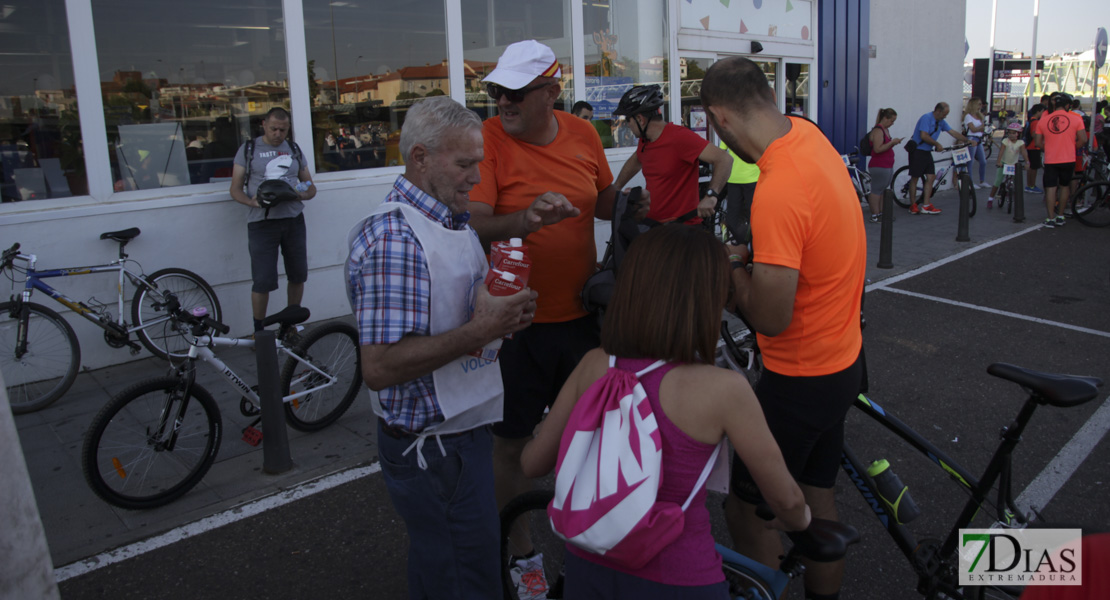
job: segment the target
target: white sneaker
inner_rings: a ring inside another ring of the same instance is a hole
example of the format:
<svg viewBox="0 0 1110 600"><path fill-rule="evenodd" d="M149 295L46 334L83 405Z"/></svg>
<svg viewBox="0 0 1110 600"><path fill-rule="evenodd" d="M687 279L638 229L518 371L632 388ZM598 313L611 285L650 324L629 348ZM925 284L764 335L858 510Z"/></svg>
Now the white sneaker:
<svg viewBox="0 0 1110 600"><path fill-rule="evenodd" d="M517 595L520 600L547 600L548 585L543 568L543 553L537 553L530 558L518 558L510 569L510 576L517 590Z"/></svg>

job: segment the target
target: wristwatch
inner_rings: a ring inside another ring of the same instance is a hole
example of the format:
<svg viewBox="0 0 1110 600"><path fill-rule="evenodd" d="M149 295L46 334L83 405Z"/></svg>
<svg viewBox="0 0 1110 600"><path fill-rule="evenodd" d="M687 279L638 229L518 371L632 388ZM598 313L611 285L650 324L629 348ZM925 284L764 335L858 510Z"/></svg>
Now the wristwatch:
<svg viewBox="0 0 1110 600"><path fill-rule="evenodd" d="M716 192L712 189L707 189L704 196L719 198L718 193Z"/></svg>

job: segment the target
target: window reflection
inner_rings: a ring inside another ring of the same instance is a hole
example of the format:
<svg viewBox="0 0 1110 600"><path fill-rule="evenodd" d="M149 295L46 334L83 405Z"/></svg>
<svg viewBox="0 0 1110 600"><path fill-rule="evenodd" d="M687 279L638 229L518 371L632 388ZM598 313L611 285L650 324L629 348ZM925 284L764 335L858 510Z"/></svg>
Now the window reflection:
<svg viewBox="0 0 1110 600"><path fill-rule="evenodd" d="M165 187L230 180L233 155L247 136L260 134L260 121L272 106L289 107L288 80L282 24L281 0L241 0L233 4L215 0L196 0L186 3L164 0L136 3L129 0L92 0L92 4L113 182L116 191Z"/></svg>
<svg viewBox="0 0 1110 600"><path fill-rule="evenodd" d="M617 106L622 95L635 84L662 84L665 97L669 98L670 90L666 84L668 71L666 8L664 0L584 0L583 5L585 53L586 99L594 108L593 122L606 147L636 146L637 141L625 122L612 120L612 112ZM668 119L668 104L663 107L664 118Z"/></svg>
<svg viewBox="0 0 1110 600"><path fill-rule="evenodd" d="M487 96L481 81L496 65L497 60L506 47L516 42L533 39L550 46L561 65L561 93L555 109L569 111L574 103L569 6L569 0L461 0L466 81L467 85L466 105L477 112L483 119L497 116L496 103Z"/></svg>
<svg viewBox="0 0 1110 600"><path fill-rule="evenodd" d="M398 148L400 132L408 107L422 97L450 94L447 54L444 0L408 0L402 2L379 0L304 0L305 28L312 108L313 140L318 172L391 166L403 163Z"/></svg>
<svg viewBox="0 0 1110 600"><path fill-rule="evenodd" d="M0 200L7 202L62 197L87 194L87 183L64 0L9 0L0 7L0 109Z"/></svg>

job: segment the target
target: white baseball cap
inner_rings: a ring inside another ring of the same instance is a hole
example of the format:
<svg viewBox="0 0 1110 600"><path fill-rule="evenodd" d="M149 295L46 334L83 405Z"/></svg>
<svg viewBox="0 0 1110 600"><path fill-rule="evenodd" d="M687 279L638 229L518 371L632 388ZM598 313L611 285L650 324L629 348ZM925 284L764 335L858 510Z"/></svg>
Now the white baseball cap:
<svg viewBox="0 0 1110 600"><path fill-rule="evenodd" d="M483 81L497 84L509 89L521 89L537 77L561 77L561 69L557 59L551 48L534 40L526 40L509 45L499 59L496 67Z"/></svg>

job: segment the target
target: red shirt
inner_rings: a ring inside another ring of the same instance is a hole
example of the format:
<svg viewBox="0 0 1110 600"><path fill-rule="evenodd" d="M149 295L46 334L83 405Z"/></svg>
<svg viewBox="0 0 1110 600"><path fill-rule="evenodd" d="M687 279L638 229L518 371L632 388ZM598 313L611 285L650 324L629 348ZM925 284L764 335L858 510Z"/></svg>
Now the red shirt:
<svg viewBox="0 0 1110 600"><path fill-rule="evenodd" d="M651 207L647 218L661 222L673 220L696 209L700 199L698 192L698 157L709 142L691 130L668 122L657 139L646 143L642 138L636 149L651 199Z"/></svg>
<svg viewBox="0 0 1110 600"><path fill-rule="evenodd" d="M1045 114L1037 123L1034 132L1042 135L1044 139L1044 164L1066 164L1076 162L1076 150L1078 138L1078 132L1084 129L1082 119L1076 114L1061 109L1054 112Z"/></svg>

